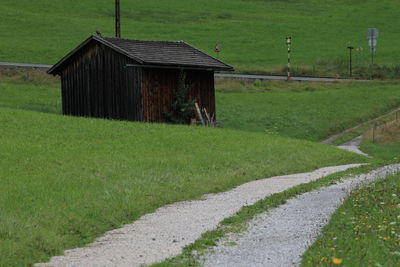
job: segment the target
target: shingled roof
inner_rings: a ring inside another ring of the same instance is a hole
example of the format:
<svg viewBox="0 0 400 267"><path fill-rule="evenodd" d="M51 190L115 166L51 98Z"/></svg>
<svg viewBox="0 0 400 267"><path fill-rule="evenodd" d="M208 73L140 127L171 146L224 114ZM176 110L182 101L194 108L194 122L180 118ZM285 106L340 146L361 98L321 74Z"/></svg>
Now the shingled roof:
<svg viewBox="0 0 400 267"><path fill-rule="evenodd" d="M109 37L92 36L84 42L52 67L48 72L48 73L56 75L62 67L78 51L93 41L97 41L122 54L136 61L138 65L149 66L177 67L186 68L221 70L232 71L233 67L205 53L182 41L155 41L128 39Z"/></svg>

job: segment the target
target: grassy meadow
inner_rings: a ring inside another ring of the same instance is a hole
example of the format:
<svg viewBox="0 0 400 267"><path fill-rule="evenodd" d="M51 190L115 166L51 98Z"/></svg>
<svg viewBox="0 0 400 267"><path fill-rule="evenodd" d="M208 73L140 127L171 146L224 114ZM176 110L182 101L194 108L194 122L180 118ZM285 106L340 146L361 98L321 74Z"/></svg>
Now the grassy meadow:
<svg viewBox="0 0 400 267"><path fill-rule="evenodd" d="M0 266L20 266L46 260L52 255L60 254L64 249L82 246L108 230L129 222L164 205L182 200L199 198L204 193L224 191L251 180L283 174L309 171L319 167L366 161L363 157L333 148L306 141L301 141L272 135L213 128L149 124L71 117L16 109L0 108L0 146L2 150L0 165Z"/></svg>
<svg viewBox="0 0 400 267"><path fill-rule="evenodd" d="M373 161L357 155L315 143L354 125L388 111L400 105L400 86L393 82L349 83L309 83L217 81L217 115L223 129L140 123L60 116L60 80L40 72L0 70L0 266L28 266L62 253L66 249L85 245L106 231L130 222L164 205L178 201L198 198L205 193L225 191L245 182L270 176L309 171L324 166ZM355 76L365 78L400 77L397 52L400 42L398 35L400 2L389 0L289 0L193 0L145 1L122 1L122 37L142 39L183 40L233 65L238 72L283 74L287 58L286 36L293 36L293 71L294 75L347 76L348 45L354 45ZM114 27L114 0L85 1L73 0L0 0L0 61L53 64L79 44L98 29L106 36L112 36ZM398 176L376 186L384 195L370 186L359 191L351 198L360 197L371 215L357 214L350 199L338 213L354 214L344 223L337 214L332 227L355 221L357 225L364 221L361 216L375 217L381 205L366 198L381 199L386 203L397 203L399 192ZM397 241L391 236L392 206L372 225L385 226L384 232L366 233L365 240L376 244L366 256L381 254L388 257ZM319 264L322 257L341 257L345 262L360 263L359 259L333 253L329 248L334 247L341 251L347 251L345 234L353 237L354 232L344 232L335 242L330 236L331 228L327 228L323 243L317 243L305 259ZM394 143L367 143L362 146L366 152L385 160L392 160L400 150ZM365 31L370 27L380 28L376 65L371 67ZM281 203L287 197L332 182L332 178L296 189L265 202L268 207ZM212 50L217 42L223 51L217 56ZM378 256L373 263L382 262Z"/></svg>
<svg viewBox="0 0 400 267"><path fill-rule="evenodd" d="M285 39L289 35L293 37L293 74L310 75L347 75L348 45L353 45L356 49L354 53L355 73L362 75L370 71L370 55L366 37L366 29L373 27L379 28L378 51L375 56L378 70L382 75L390 69L398 77L400 68L390 68L398 64L398 49L400 42L397 29L400 25L397 12L400 8L400 2L391 0L322 0L210 0L204 1L192 0L146 1L132 0L122 2L122 36L127 38L150 39L184 40L213 55L213 48L216 43L221 44L222 51L217 57L235 66L239 72L282 73L287 57ZM98 29L106 36L114 36L114 1L110 0L83 1L77 0L42 0L38 1L24 0L1 0L0 8L0 61L9 61L53 64Z"/></svg>
<svg viewBox="0 0 400 267"><path fill-rule="evenodd" d="M319 141L369 119L373 118L399 106L400 102L399 84L394 82L374 83L335 83L331 84L321 83L301 83L269 82L249 83L232 81L225 85L217 85L217 114L224 127L249 131L266 132L296 138L300 138L315 141Z"/></svg>
<svg viewBox="0 0 400 267"><path fill-rule="evenodd" d="M218 80L216 86L217 116L223 128L253 132L267 133L314 141L320 141L368 119L373 118L396 107L400 104L400 86L394 82L342 83L288 82L259 82L251 83L236 81ZM60 92L58 79L54 78L41 72L0 71L0 107L6 107L45 112L60 113Z"/></svg>
<svg viewBox="0 0 400 267"><path fill-rule="evenodd" d="M307 171L323 166L360 162L365 162L366 158L315 143L287 138L264 132L238 131L234 129L225 129L149 124L60 116L59 80L39 72L2 71L0 76L0 145L2 149L0 171L0 266L19 266L47 260L50 256L62 253L64 249L82 246L108 230L129 222L166 204L186 199L195 199L205 193L223 191L250 180L282 174ZM254 90L247 90L249 95L258 93L267 94L284 93L299 94L283 88L285 83L275 83L270 93L256 84ZM228 92L222 83L216 97L244 92ZM295 85L298 90L308 92L302 83ZM326 88L321 91L330 91Z"/></svg>
<svg viewBox="0 0 400 267"><path fill-rule="evenodd" d="M347 129L348 131L343 135L334 141L332 145L340 145L357 137L361 135L362 135L376 126L386 124L391 122L400 116L400 108L399 110L398 108L391 111L373 119L368 121L363 122L362 124L358 125L355 127Z"/></svg>
<svg viewBox="0 0 400 267"><path fill-rule="evenodd" d="M382 125L374 130L373 128L368 131L364 136L362 142L361 149L370 155L374 157L389 161L400 161L400 120L394 120Z"/></svg>

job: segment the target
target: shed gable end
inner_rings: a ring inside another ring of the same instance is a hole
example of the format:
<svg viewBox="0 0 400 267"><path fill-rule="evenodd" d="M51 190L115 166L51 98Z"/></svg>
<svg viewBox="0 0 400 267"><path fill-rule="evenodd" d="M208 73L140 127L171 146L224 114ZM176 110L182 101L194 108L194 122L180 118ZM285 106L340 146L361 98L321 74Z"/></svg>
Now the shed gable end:
<svg viewBox="0 0 400 267"><path fill-rule="evenodd" d="M136 62L102 44L97 42L80 49L69 61L62 70L61 78L62 82L62 103L63 113L70 115L139 121L143 120L141 84L141 70L138 68L125 68L126 64L135 64Z"/></svg>

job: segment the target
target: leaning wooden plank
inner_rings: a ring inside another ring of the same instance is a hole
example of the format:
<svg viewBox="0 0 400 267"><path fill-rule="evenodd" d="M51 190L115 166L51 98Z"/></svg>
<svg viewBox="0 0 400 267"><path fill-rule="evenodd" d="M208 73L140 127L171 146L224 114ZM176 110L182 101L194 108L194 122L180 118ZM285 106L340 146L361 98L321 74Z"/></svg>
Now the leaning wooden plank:
<svg viewBox="0 0 400 267"><path fill-rule="evenodd" d="M206 109L207 108L203 108L204 113L209 123L210 122L211 122L210 116L209 115Z"/></svg>
<svg viewBox="0 0 400 267"><path fill-rule="evenodd" d="M204 124L205 126L205 123L199 107L197 102L194 103L197 115L203 126Z"/></svg>

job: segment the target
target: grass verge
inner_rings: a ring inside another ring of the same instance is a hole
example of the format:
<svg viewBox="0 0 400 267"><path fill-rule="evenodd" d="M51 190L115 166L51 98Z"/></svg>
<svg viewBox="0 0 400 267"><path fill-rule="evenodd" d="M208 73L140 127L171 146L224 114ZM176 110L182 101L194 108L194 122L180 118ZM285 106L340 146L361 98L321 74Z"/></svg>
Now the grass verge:
<svg viewBox="0 0 400 267"><path fill-rule="evenodd" d="M366 162L364 157L314 143L275 136L224 129L126 122L72 117L13 109L0 108L0 146L2 150L0 160L0 266L22 266L47 260L50 256L62 253L64 249L82 246L92 241L107 230L114 229L164 205L182 200L195 199L204 194L225 191L250 180L291 173L310 171L319 167L360 162Z"/></svg>
<svg viewBox="0 0 400 267"><path fill-rule="evenodd" d="M59 80L50 76L43 72L39 71L26 71L14 70L0 69L0 107L37 111L49 113L61 113L61 96Z"/></svg>
<svg viewBox="0 0 400 267"><path fill-rule="evenodd" d="M400 259L400 253L399 249L400 245L400 219L399 215L400 199L400 175L395 175L380 181L370 184L358 189L354 190L344 203L334 214L329 225L324 228L322 237L316 241L312 247L303 255L302 266L331 266L335 264L340 264L344 266L398 266Z"/></svg>
<svg viewBox="0 0 400 267"><path fill-rule="evenodd" d="M373 157L382 159L384 160L398 162L400 158L400 144L386 144L368 143L366 144L362 144L361 146L361 150L369 155L373 156Z"/></svg>
<svg viewBox="0 0 400 267"><path fill-rule="evenodd" d="M400 118L400 109L399 111L397 107L396 109L392 111L385 115L383 115L377 118L362 124L362 125L354 127L355 128L351 129L342 136L337 139L332 144L337 146L349 141L365 133L369 130L377 125L380 127L397 119Z"/></svg>
<svg viewBox="0 0 400 267"><path fill-rule="evenodd" d="M379 158L384 160L399 161L400 157L400 121L396 120L393 120L375 129L376 130L372 129L365 133L364 137L362 142L361 149L370 155L374 157Z"/></svg>
<svg viewBox="0 0 400 267"><path fill-rule="evenodd" d="M217 245L217 243L230 233L236 233L244 231L247 227L247 223L258 214L262 213L286 203L287 200L303 193L336 183L339 179L350 177L359 174L368 172L384 165L384 162L380 161L374 161L372 164L333 174L328 176L306 184L302 184L280 193L274 194L250 206L245 206L234 216L226 219L221 222L217 229L204 233L196 242L184 248L182 253L176 257L151 266L155 267L178 266L201 266L201 257L207 250L209 248Z"/></svg>
<svg viewBox="0 0 400 267"><path fill-rule="evenodd" d="M400 93L398 84L391 82L380 83L376 82L362 83L335 83L331 84L287 82L261 82L249 83L237 81L228 81L227 84L217 82L217 107L218 119L222 122L223 127L248 131L273 133L279 135L316 141L320 141L326 138L365 121L378 116L395 108L400 105Z"/></svg>
<svg viewBox="0 0 400 267"><path fill-rule="evenodd" d="M318 141L386 112L400 105L400 95L399 84L392 82L345 83L285 82L279 81L250 83L241 81L223 80L218 80L216 86L217 116L223 127L225 128L255 132L269 133L296 138ZM60 113L60 98L59 81L41 72L2 71L0 77L0 107L8 107L45 112Z"/></svg>

